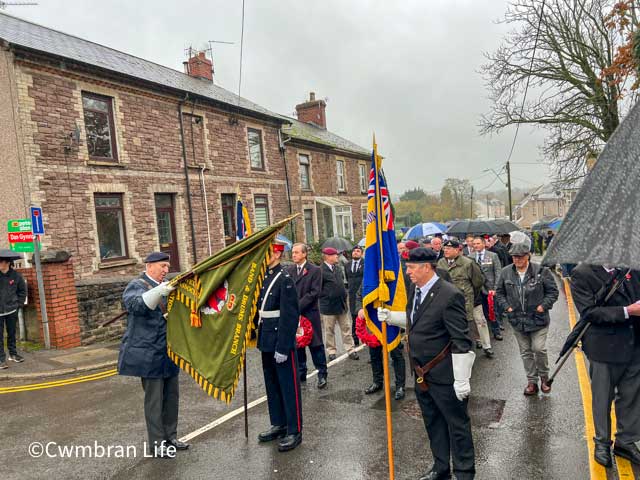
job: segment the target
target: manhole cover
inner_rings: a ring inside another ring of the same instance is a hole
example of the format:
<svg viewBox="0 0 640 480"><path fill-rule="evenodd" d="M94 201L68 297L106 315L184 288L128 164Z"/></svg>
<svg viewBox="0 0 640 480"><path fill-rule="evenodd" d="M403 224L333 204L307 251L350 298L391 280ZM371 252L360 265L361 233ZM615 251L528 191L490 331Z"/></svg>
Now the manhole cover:
<svg viewBox="0 0 640 480"><path fill-rule="evenodd" d="M469 401L468 409L472 424L475 426L489 426L500 422L504 411L505 400L493 399L480 396L472 396ZM403 403L401 408L404 413L413 419L422 421L422 413L417 400L410 400ZM382 408L385 407L383 402Z"/></svg>
<svg viewBox="0 0 640 480"><path fill-rule="evenodd" d="M351 389L341 390L324 395L318 398L325 400L344 403L361 404L363 400L364 394L362 390Z"/></svg>

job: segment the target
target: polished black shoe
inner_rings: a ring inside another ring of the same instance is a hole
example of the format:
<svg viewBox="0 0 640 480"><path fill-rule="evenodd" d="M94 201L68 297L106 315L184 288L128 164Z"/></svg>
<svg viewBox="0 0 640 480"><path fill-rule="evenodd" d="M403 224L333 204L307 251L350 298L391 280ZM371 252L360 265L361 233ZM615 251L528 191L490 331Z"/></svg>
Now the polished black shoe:
<svg viewBox="0 0 640 480"><path fill-rule="evenodd" d="M327 379L324 377L320 377L318 378L317 387L318 389L322 389L326 388L327 384Z"/></svg>
<svg viewBox="0 0 640 480"><path fill-rule="evenodd" d="M176 449L167 444L158 445L150 451L150 456L154 458L169 459L175 459L176 455Z"/></svg>
<svg viewBox="0 0 640 480"><path fill-rule="evenodd" d="M306 374L304 374L300 376L300 381L301 383L305 383L307 379Z"/></svg>
<svg viewBox="0 0 640 480"><path fill-rule="evenodd" d="M603 466L607 468L612 468L612 462L611 449L610 445L606 445L595 443L594 454L594 458L596 462Z"/></svg>
<svg viewBox="0 0 640 480"><path fill-rule="evenodd" d="M475 343L476 347L476 349L482 349L483 347L482 343L480 341L476 341Z"/></svg>
<svg viewBox="0 0 640 480"><path fill-rule="evenodd" d="M613 453L618 456L624 458L637 465L640 465L640 451L634 443L626 444L622 444L615 442L613 449Z"/></svg>
<svg viewBox="0 0 640 480"><path fill-rule="evenodd" d="M269 430L262 432L258 435L258 440L261 442L267 442L272 441L276 439L284 437L286 434L287 430L286 426L272 426Z"/></svg>
<svg viewBox="0 0 640 480"><path fill-rule="evenodd" d="M431 471L426 474L420 477L419 480L447 480L451 479L451 475L450 472L441 472Z"/></svg>
<svg viewBox="0 0 640 480"><path fill-rule="evenodd" d="M377 383L372 383L370 386L365 389L364 393L368 395L371 394L375 393L381 390L382 390L382 385L381 385Z"/></svg>
<svg viewBox="0 0 640 480"><path fill-rule="evenodd" d="M283 452L295 449L301 443L302 439L302 433L297 433L295 434L291 434L286 436L279 442L278 447L279 452Z"/></svg>
<svg viewBox="0 0 640 480"><path fill-rule="evenodd" d="M336 359L336 354L329 354L328 359L330 361L332 361Z"/></svg>
<svg viewBox="0 0 640 480"><path fill-rule="evenodd" d="M20 355L16 353L17 354L11 355L11 353L8 357L8 360L11 361L18 363L20 363L24 362L24 358Z"/></svg>
<svg viewBox="0 0 640 480"><path fill-rule="evenodd" d="M405 392L404 387L397 387L395 393L395 397L394 395L395 400L401 400L405 398Z"/></svg>
<svg viewBox="0 0 640 480"><path fill-rule="evenodd" d="M488 349L484 349L484 355L488 358L492 358L494 357L494 353L492 349L490 348L486 348Z"/></svg>
<svg viewBox="0 0 640 480"><path fill-rule="evenodd" d="M502 334L498 332L497 331L494 335L494 339L498 341L503 341L503 339L504 339Z"/></svg>
<svg viewBox="0 0 640 480"><path fill-rule="evenodd" d="M167 444L173 446L177 450L185 450L189 449L190 445L191 444L180 442L179 440L175 439L169 439L171 440L167 440Z"/></svg>
<svg viewBox="0 0 640 480"><path fill-rule="evenodd" d="M348 357L353 360L359 360L359 356L357 352L353 351L354 352L349 353Z"/></svg>

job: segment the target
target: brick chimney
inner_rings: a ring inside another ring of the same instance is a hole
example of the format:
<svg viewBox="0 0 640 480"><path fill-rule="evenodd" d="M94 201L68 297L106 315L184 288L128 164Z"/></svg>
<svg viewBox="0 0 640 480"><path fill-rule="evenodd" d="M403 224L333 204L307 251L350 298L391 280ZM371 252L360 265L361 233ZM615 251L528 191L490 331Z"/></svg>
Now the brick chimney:
<svg viewBox="0 0 640 480"><path fill-rule="evenodd" d="M199 51L187 61L183 62L185 70L185 73L193 77L213 82L213 68L212 61L207 58L204 51Z"/></svg>
<svg viewBox="0 0 640 480"><path fill-rule="evenodd" d="M299 121L313 124L326 130L326 113L325 115L326 103L324 100L316 100L314 92L310 92L310 100L296 106L297 117Z"/></svg>

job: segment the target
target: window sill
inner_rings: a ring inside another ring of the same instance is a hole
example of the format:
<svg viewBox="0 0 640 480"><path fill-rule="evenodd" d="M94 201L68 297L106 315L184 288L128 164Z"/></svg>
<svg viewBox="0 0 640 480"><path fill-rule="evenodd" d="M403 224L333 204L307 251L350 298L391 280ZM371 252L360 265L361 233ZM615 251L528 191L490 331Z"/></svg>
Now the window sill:
<svg viewBox="0 0 640 480"><path fill-rule="evenodd" d="M301 192L312 193L314 192L314 190L310 188L300 188Z"/></svg>
<svg viewBox="0 0 640 480"><path fill-rule="evenodd" d="M99 269L105 269L125 266L134 265L138 263L135 259L128 258L128 259L117 260L104 262L100 262L98 266Z"/></svg>
<svg viewBox="0 0 640 480"><path fill-rule="evenodd" d="M92 160L88 160L86 165L95 166L103 166L119 168L127 168L127 166L117 161L110 161Z"/></svg>

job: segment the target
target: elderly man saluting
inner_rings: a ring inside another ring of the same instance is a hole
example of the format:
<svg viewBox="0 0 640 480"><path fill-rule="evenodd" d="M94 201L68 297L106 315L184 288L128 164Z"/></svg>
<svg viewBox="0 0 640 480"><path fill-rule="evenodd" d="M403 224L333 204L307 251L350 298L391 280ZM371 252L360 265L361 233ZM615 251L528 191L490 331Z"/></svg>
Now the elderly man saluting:
<svg viewBox="0 0 640 480"><path fill-rule="evenodd" d="M431 249L417 248L410 251L407 263L407 271L415 288L410 292L406 312L394 312L384 309L378 309L379 320L407 329L410 359L416 375L415 394L422 411L434 461L434 467L419 480L445 480L451 478L450 460L457 480L469 480L475 477L474 449L470 421L467 411L467 399L471 390L469 382L475 354L472 350L472 342L468 335L468 326L464 295L451 283L441 280L436 273L437 253Z"/></svg>
<svg viewBox="0 0 640 480"><path fill-rule="evenodd" d="M177 440L179 389L178 379L179 369L167 355L166 322L164 315L166 308L166 296L175 289L164 280L169 270L169 255L161 252L153 252L145 258L145 273L128 284L123 294L123 302L128 314L127 329L123 337L118 362L118 371L120 375L141 377L142 386L144 390L144 408L149 442L148 447L151 454L158 458L174 458L176 450L185 450L190 446Z"/></svg>

